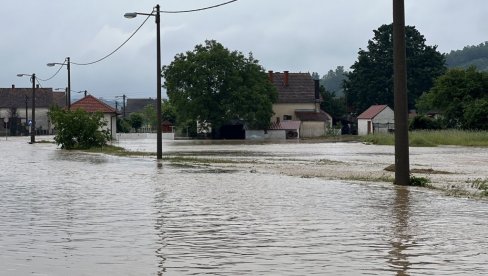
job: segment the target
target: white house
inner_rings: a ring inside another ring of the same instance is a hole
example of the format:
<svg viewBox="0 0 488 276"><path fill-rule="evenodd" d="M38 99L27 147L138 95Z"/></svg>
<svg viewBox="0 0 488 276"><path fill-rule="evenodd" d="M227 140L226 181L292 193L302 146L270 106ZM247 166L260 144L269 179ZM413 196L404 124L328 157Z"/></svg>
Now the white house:
<svg viewBox="0 0 488 276"><path fill-rule="evenodd" d="M71 110L81 109L87 112L92 113L99 112L103 113L103 118L107 124L106 128L111 134L112 139L117 139L116 132L116 127L117 111L112 107L91 95L88 95L83 98L71 104Z"/></svg>
<svg viewBox="0 0 488 276"><path fill-rule="evenodd" d="M358 121L358 135L367 135L373 133L384 133L392 131L395 129L394 124L394 112L391 108L386 105L373 105L366 110L357 117Z"/></svg>

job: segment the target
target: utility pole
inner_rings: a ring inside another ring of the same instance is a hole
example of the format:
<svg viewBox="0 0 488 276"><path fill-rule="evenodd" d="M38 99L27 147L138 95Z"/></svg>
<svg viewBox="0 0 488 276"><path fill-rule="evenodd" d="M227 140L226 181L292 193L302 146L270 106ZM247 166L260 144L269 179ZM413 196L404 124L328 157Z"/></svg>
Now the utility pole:
<svg viewBox="0 0 488 276"><path fill-rule="evenodd" d="M409 185L410 180L409 161L408 123L408 109L407 86L406 56L405 33L405 15L404 0L393 0L393 35L394 73L394 96L395 136L395 184L400 185Z"/></svg>
<svg viewBox="0 0 488 276"><path fill-rule="evenodd" d="M25 123L27 126L28 120L28 97L26 94L25 99L25 115L26 113L25 118Z"/></svg>
<svg viewBox="0 0 488 276"><path fill-rule="evenodd" d="M67 93L68 101L68 110L70 110L71 106L71 86L70 69L70 57L67 57L66 60L67 64L68 80L68 86L67 90L68 94Z"/></svg>
<svg viewBox="0 0 488 276"><path fill-rule="evenodd" d="M122 98L123 100L122 107L123 105L123 118L127 117L126 116L126 96L125 94L121 96L117 96L114 98ZM117 100L116 103L117 105Z"/></svg>
<svg viewBox="0 0 488 276"><path fill-rule="evenodd" d="M126 118L126 96L124 93L123 98L123 117Z"/></svg>
<svg viewBox="0 0 488 276"><path fill-rule="evenodd" d="M35 143L36 128L35 115L35 101L36 83L36 78L35 74L32 74L32 113L31 133L31 144Z"/></svg>

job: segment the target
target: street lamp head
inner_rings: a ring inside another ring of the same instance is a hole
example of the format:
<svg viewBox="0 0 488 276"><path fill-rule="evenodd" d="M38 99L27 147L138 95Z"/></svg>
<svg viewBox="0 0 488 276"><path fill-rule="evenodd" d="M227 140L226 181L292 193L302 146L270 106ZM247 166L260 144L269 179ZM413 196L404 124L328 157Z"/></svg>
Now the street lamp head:
<svg viewBox="0 0 488 276"><path fill-rule="evenodd" d="M53 67L57 64L55 63L47 63L47 66L49 67Z"/></svg>
<svg viewBox="0 0 488 276"><path fill-rule="evenodd" d="M126 13L125 12L124 17L130 19L137 17L137 13L133 12L131 13Z"/></svg>
<svg viewBox="0 0 488 276"><path fill-rule="evenodd" d="M17 77L32 76L31 74L17 74Z"/></svg>

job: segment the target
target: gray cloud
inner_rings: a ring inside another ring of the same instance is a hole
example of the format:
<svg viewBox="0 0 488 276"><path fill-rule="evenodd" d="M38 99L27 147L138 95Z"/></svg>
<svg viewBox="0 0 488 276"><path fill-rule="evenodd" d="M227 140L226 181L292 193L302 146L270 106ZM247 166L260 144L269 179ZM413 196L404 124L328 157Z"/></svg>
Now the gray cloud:
<svg viewBox="0 0 488 276"><path fill-rule="evenodd" d="M295 1L289 0L240 0L230 5L198 13L184 14L162 14L162 34L163 64L169 64L176 54L190 50L207 39L215 39L230 49L253 54L267 70L313 72L323 74L339 65L349 67L356 59L359 48L365 48L375 29L392 21L392 0L358 0L336 1L310 0ZM0 11L0 62L0 87L14 85L27 88L30 84L26 78L16 78L17 73L35 73L42 77L50 77L57 69L45 66L49 62L62 62L68 55L76 62L89 62L100 58L120 45L145 18L141 17L129 20L122 17L125 12L151 12L154 1L104 0L67 1L63 0L5 0ZM133 97L155 97L155 25L152 17L135 37L113 56L102 62L89 66L72 66L72 90L89 90L94 95L109 98L123 94ZM484 18L488 12L488 2L484 0L408 0L406 4L406 24L416 26L430 45L438 45L441 53L466 46L487 41L488 28ZM163 10L177 10L197 8L222 2L222 0L192 0L182 1L170 0L164 2ZM43 87L66 87L66 71L62 70L58 76L51 81L42 83Z"/></svg>

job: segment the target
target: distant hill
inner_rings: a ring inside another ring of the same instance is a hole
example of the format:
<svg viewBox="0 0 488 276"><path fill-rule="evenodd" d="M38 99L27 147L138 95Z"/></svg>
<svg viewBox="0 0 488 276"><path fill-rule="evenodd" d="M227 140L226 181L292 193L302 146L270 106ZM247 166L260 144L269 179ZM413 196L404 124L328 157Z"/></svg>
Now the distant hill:
<svg viewBox="0 0 488 276"><path fill-rule="evenodd" d="M451 51L450 53L446 55L446 64L448 68L467 68L471 66L476 66L477 69L481 71L488 71L488 41L475 46L467 46L460 50Z"/></svg>

